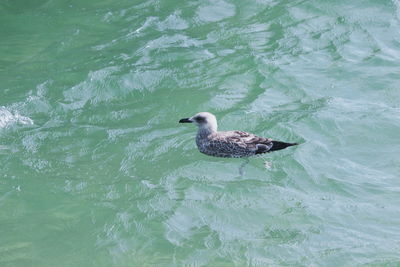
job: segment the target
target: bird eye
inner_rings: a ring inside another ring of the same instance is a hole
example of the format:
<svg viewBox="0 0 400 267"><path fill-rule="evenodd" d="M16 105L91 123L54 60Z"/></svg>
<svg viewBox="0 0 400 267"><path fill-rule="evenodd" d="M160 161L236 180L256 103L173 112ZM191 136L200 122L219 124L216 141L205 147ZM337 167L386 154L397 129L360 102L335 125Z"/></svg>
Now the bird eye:
<svg viewBox="0 0 400 267"><path fill-rule="evenodd" d="M204 123L205 122L205 118L203 117L199 117L201 116L197 117L196 116L196 121L199 123Z"/></svg>

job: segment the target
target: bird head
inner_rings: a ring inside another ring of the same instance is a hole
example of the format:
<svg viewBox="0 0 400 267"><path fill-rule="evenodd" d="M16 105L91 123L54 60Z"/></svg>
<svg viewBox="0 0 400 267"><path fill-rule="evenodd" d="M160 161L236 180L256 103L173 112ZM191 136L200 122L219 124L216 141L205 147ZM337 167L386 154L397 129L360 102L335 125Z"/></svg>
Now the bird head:
<svg viewBox="0 0 400 267"><path fill-rule="evenodd" d="M212 132L216 132L217 130L217 122L216 118L212 113L206 112L201 112L189 118L184 118L179 121L179 123L193 123L198 126L200 130L206 130Z"/></svg>

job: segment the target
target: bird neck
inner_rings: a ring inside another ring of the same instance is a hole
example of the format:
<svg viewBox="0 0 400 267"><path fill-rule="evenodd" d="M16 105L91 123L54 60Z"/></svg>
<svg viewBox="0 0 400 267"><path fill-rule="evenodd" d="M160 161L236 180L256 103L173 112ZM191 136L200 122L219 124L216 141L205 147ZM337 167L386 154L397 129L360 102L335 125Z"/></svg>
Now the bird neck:
<svg viewBox="0 0 400 267"><path fill-rule="evenodd" d="M217 127L213 125L205 125L207 126L199 127L197 135L200 136L207 136L213 133L217 132Z"/></svg>

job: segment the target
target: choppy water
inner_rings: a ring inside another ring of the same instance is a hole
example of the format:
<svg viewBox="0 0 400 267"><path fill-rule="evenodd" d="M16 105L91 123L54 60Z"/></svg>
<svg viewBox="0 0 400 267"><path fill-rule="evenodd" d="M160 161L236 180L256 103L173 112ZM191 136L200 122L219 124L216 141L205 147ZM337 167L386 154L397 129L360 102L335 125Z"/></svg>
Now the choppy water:
<svg viewBox="0 0 400 267"><path fill-rule="evenodd" d="M0 266L265 266L269 265L326 266L369 264L396 266L400 265L400 85L400 3L394 0L331 1L323 0L297 1L260 0L174 1L81 1L21 1L3 0L0 6ZM217 115L221 130L239 129L286 141L303 142L300 146L251 160L242 178L237 172L242 160L212 158L198 153L194 141L195 129L190 125L179 125L176 121L200 111L210 111ZM266 160L272 165L268 170L263 166Z"/></svg>

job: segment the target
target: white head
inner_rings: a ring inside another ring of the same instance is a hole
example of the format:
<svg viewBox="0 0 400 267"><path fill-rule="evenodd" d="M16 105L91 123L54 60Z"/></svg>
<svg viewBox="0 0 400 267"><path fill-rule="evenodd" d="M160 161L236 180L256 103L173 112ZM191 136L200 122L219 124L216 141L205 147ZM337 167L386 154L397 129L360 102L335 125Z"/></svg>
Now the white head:
<svg viewBox="0 0 400 267"><path fill-rule="evenodd" d="M211 132L216 132L217 130L217 122L216 118L212 113L206 112L201 112L189 118L185 118L180 120L179 123L192 123L196 124L199 128L199 130L203 130Z"/></svg>

